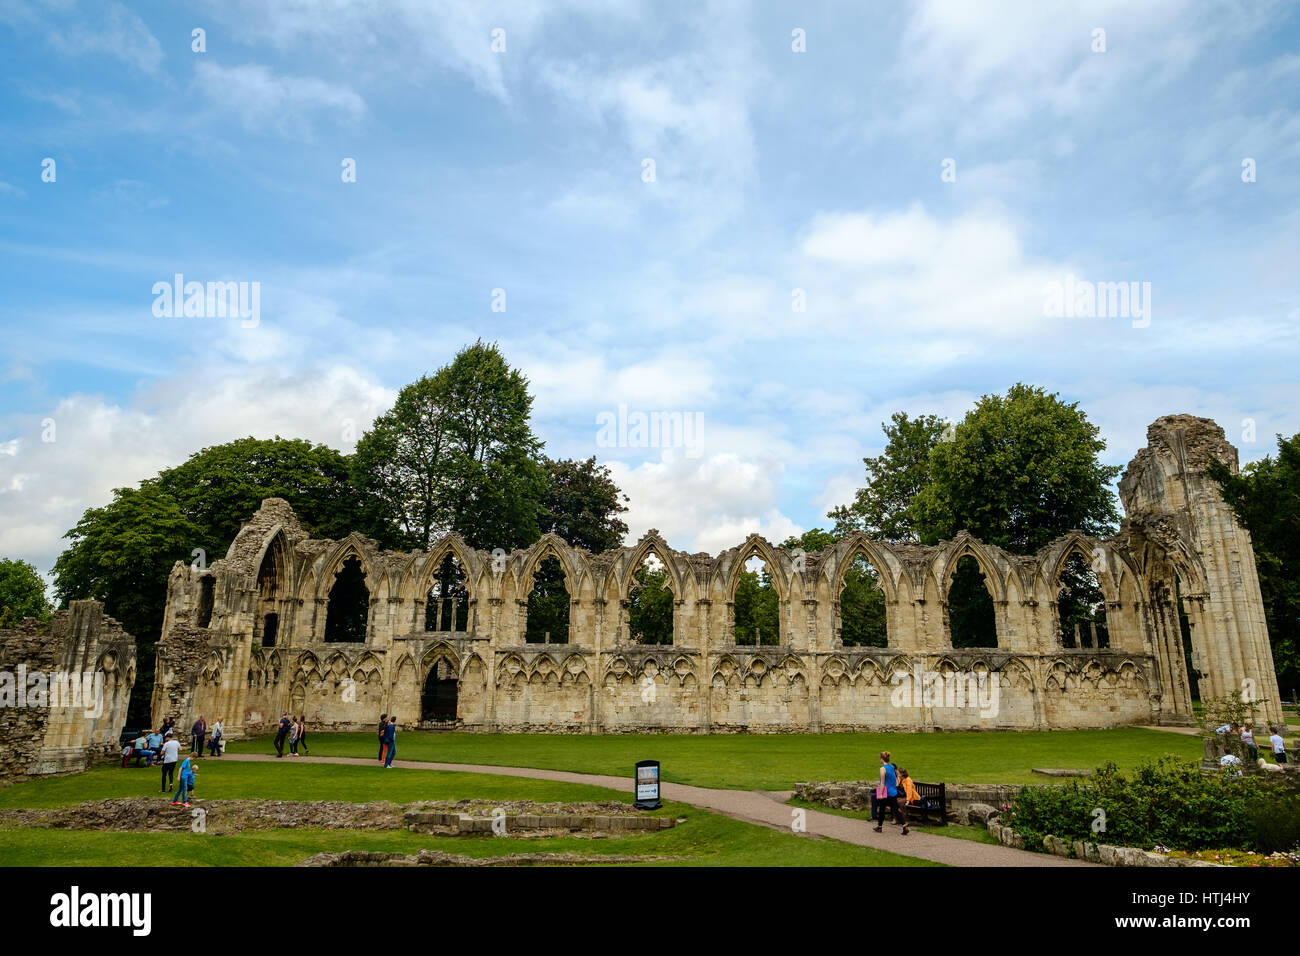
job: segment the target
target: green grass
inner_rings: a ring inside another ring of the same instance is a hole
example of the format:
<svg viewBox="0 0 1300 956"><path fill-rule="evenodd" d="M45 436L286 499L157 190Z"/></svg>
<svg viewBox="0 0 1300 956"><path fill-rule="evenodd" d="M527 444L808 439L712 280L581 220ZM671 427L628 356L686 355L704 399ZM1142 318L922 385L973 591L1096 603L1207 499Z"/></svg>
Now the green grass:
<svg viewBox="0 0 1300 956"><path fill-rule="evenodd" d="M669 803L656 813L685 819L671 830L613 838L564 837L520 839L508 837L443 837L399 831L297 830L252 830L225 835L167 831L117 832L0 827L0 866L288 866L319 852L353 849L411 853L427 848L479 857L518 852L571 852L598 857L611 854L683 857L664 866L923 866L931 863L882 851L760 827L683 804ZM631 801L630 795L597 787L486 775L414 770L390 772L364 767L276 763L265 764L207 761L199 770L199 792L205 800L244 798L408 802L425 799L524 799L566 802L600 800ZM174 813L155 786L157 773L103 765L84 774L25 782L0 791L0 807L53 807L94 799L127 796L157 796L160 813Z"/></svg>
<svg viewBox="0 0 1300 956"><path fill-rule="evenodd" d="M797 781L848 780L876 776L879 750L889 749L897 765L907 768L914 779L929 782L1044 784L1049 779L1030 773L1033 767L1092 769L1110 760L1126 770L1167 753L1186 759L1199 759L1203 749L1199 737L1135 728L1091 731L769 735L565 735L440 733L403 732L399 737L397 763L407 760L543 768L631 777L635 762L642 759L659 759L664 780L716 788L790 790ZM312 755L374 757L378 748L374 734L315 734L308 737ZM230 744L232 752L274 753L270 737Z"/></svg>
<svg viewBox="0 0 1300 956"><path fill-rule="evenodd" d="M527 799L542 802L612 801L632 802L632 796L600 787L490 775L420 770L385 771L380 768L341 765L289 763L262 764L205 759L198 767L197 795L204 800L234 799L335 800L350 802L386 801L405 803L427 800L455 800L470 797L486 799ZM115 797L158 797L161 806L165 796L158 793L159 771L100 764L86 773L28 781L0 790L0 808L36 807L47 808Z"/></svg>
<svg viewBox="0 0 1300 956"><path fill-rule="evenodd" d="M1001 845L983 826L923 824L911 823L910 828L915 831L992 845ZM865 821L870 818L868 810L845 810L795 798L786 801L788 805L801 807L848 818Z"/></svg>

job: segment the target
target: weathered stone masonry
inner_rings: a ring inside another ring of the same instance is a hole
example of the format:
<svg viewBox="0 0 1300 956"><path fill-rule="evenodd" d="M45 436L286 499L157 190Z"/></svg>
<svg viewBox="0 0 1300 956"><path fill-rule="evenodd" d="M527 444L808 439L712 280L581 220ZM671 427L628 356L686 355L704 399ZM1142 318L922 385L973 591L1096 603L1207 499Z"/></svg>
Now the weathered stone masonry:
<svg viewBox="0 0 1300 956"><path fill-rule="evenodd" d="M38 672L46 677L45 697L37 698L31 694L37 685L24 686L21 700L6 700L0 710L0 778L8 779L86 769L95 757L118 753L118 736L124 725L136 668L136 641L113 619L103 614L103 606L95 600L73 601L68 609L56 612L48 626L29 618L15 629L0 630L0 669L14 691L20 674L24 685ZM66 706L74 699L65 693L58 701L51 700L48 683L54 674L89 678L89 685L102 680L102 698L90 699L83 680L76 706Z"/></svg>
<svg viewBox="0 0 1300 956"><path fill-rule="evenodd" d="M1032 556L1015 556L963 533L936 546L882 542L851 534L825 553L795 557L756 535L716 556L675 551L653 530L632 546L594 555L548 534L528 549L497 555L471 549L452 534L427 552L394 553L357 534L340 541L312 539L285 501L269 498L236 537L225 557L203 571L178 562L171 575L153 702L154 722L171 712L184 727L198 713L223 718L231 736L268 728L283 709L304 714L316 728L369 729L384 711L411 725L422 718L422 690L431 671L454 683L456 726L479 731L618 732L622 731L763 732L880 729L1043 729L1191 723L1191 698L1175 598L1180 588L1205 695L1240 691L1249 679L1276 720L1278 696L1251 545L1203 470L1212 457L1237 466L1236 452L1213 421L1178 414L1155 421L1119 485L1127 519L1112 538L1069 533ZM1090 562L1105 596L1109 647L1068 648L1062 645L1056 601L1061 567L1077 551ZM997 648L953 649L948 631L946 595L954 566L965 555L977 560L995 602ZM887 611L888 648L842 647L838 603L845 571L862 554L879 573ZM662 560L674 598L673 645L639 645L629 635L627 606L634 573L649 551ZM732 604L739 575L754 554L767 561L780 606L779 645L736 644ZM558 559L571 600L568 644L526 643L527 600L540 561ZM917 672L968 674L997 683L996 712L924 700L898 707L896 677ZM324 642L329 590L348 559L357 559L365 573L370 603L364 644ZM450 553L467 575L469 621L460 629L425 631L425 605L435 573Z"/></svg>

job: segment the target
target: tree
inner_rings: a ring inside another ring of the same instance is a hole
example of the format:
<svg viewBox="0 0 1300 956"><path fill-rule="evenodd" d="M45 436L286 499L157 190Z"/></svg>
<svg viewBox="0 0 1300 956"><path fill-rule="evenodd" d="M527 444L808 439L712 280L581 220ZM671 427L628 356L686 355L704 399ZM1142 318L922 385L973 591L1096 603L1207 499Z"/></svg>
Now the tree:
<svg viewBox="0 0 1300 956"><path fill-rule="evenodd" d="M734 597L734 641L739 644L754 644L756 633L760 644L779 645L779 603L776 589L772 585L766 564L758 571L743 570L740 575Z"/></svg>
<svg viewBox="0 0 1300 956"><path fill-rule="evenodd" d="M594 456L583 461L542 459L546 475L546 488L542 501L541 527L543 531L553 531L571 545L584 548L594 554L620 547L629 527L617 516L629 509L624 503L629 500L613 481L608 467L597 464Z"/></svg>
<svg viewBox="0 0 1300 956"><path fill-rule="evenodd" d="M180 465L167 470L141 484L156 488L174 502L202 530L203 538L190 546L205 548L210 560L222 556L242 526L266 498L279 497L289 501L300 519L316 537L340 539L355 531L376 538L385 544L396 544L399 537L394 526L383 519L381 502L350 484L350 459L327 445L277 437L273 439L244 438L200 450Z"/></svg>
<svg viewBox="0 0 1300 956"><path fill-rule="evenodd" d="M897 412L891 416L892 425L881 424L888 439L884 453L874 458L864 458L867 483L857 491L853 503L833 509L827 516L835 521L834 536L841 537L852 531L864 531L874 538L897 541L916 537L916 522L912 507L913 501L929 479L929 459L931 450L943 437L948 424L936 415L924 415L911 420L905 412Z"/></svg>
<svg viewBox="0 0 1300 956"><path fill-rule="evenodd" d="M34 565L18 559L0 559L0 628L12 627L29 617L43 623L48 622L51 616L51 607L45 595L45 584Z"/></svg>
<svg viewBox="0 0 1300 956"><path fill-rule="evenodd" d="M473 548L512 548L528 545L540 535L537 522L545 489L545 475L536 458L541 447L529 424L532 403L523 374L509 367L497 347L479 341L459 352L450 364L402 389L392 409L378 418L358 442L352 470L354 484L380 501L385 515L402 529L405 544L427 550L439 536L454 530Z"/></svg>
<svg viewBox="0 0 1300 956"><path fill-rule="evenodd" d="M661 566L655 568L644 563L633 575L634 583L629 592L628 622L631 638L640 644L672 645L673 629L674 596L667 584L667 571Z"/></svg>
<svg viewBox="0 0 1300 956"><path fill-rule="evenodd" d="M1251 535L1260 585L1280 688L1295 688L1300 681L1300 433L1289 439L1277 436L1278 454L1247 465L1235 476L1223 462L1212 461L1206 472L1218 484L1225 500L1232 508L1241 524Z"/></svg>
<svg viewBox="0 0 1300 956"><path fill-rule="evenodd" d="M916 495L910 508L922 542L933 544L965 529L981 540L1020 554L1031 554L1072 528L1099 537L1113 532L1119 516L1111 485L1121 468L1101 464L1098 457L1106 445L1076 403L1067 404L1040 388L1017 384L1004 396L984 396L953 431L952 440L935 443L929 454L929 481Z"/></svg>

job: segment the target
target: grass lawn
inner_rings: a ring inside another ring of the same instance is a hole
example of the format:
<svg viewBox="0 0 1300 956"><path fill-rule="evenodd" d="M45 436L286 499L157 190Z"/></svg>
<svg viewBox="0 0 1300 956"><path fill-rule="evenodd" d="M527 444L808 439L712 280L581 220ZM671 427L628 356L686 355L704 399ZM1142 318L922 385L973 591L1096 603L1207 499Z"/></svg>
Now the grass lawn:
<svg viewBox="0 0 1300 956"><path fill-rule="evenodd" d="M302 829L252 830L226 835L166 831L116 832L0 827L0 865L83 866L288 866L318 852L352 849L412 853L425 848L480 857L519 852L571 852L594 856L624 854L684 857L661 865L700 866L922 866L930 863L878 850L756 826L682 804L668 804L656 813L686 820L671 830L613 838L446 837L398 831ZM206 761L199 767L199 793L204 800L247 798L409 802L426 799L529 799L539 801L631 801L630 795L596 787L484 775L415 770L388 772L364 767L278 763L264 764ZM157 795L160 813L174 812L157 791L157 773L109 765L78 775L25 782L0 790L0 807L51 807L110 797Z"/></svg>
<svg viewBox="0 0 1300 956"><path fill-rule="evenodd" d="M543 735L400 732L397 762L404 760L526 767L631 776L636 760L659 759L664 780L713 788L790 790L796 782L874 778L880 750L889 749L897 765L907 768L914 779L929 782L993 783L1049 783L1049 778L1030 773L1033 767L1092 769L1110 760L1126 770L1167 753L1186 759L1199 759L1203 753L1200 737L1160 731L1130 728L1098 731L732 735ZM311 733L307 739L313 755L375 758L378 744L374 734ZM270 736L230 744L231 752L274 753Z"/></svg>

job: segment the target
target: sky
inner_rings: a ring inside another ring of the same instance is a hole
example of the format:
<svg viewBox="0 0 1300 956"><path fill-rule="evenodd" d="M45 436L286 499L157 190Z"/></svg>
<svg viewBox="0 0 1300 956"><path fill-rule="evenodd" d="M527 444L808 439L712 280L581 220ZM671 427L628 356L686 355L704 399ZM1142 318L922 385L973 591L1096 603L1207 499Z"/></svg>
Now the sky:
<svg viewBox="0 0 1300 956"><path fill-rule="evenodd" d="M896 411L960 419L980 397L1026 381L1078 403L1106 440L1105 463L1126 465L1158 416L1184 412L1216 419L1248 462L1300 430L1300 8L1296 3L1163 0L858 3L418 0L6 1L0 8L0 553L48 571L81 513L204 447L249 435L307 438L346 451L404 385L439 368L477 338L492 342L531 380L535 429L552 457L600 458L630 498L630 540L655 527L678 550L719 552L756 530L774 541L818 525L863 482L862 458L883 448L881 425ZM155 288L182 281L246 283L259 294L255 315L172 314ZM1052 310L1051 291L1124 282L1130 308ZM651 413L679 413L692 429L653 445L635 423Z"/></svg>

